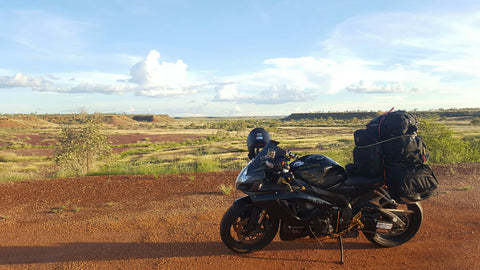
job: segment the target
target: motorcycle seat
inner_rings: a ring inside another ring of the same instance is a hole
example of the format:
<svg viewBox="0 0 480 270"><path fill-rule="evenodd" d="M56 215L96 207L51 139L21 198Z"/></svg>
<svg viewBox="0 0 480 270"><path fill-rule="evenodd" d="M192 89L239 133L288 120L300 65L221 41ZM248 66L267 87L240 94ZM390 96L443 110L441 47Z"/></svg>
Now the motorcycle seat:
<svg viewBox="0 0 480 270"><path fill-rule="evenodd" d="M350 186L381 186L384 184L384 180L382 176L378 177L373 177L361 175L349 175L344 182L345 185Z"/></svg>

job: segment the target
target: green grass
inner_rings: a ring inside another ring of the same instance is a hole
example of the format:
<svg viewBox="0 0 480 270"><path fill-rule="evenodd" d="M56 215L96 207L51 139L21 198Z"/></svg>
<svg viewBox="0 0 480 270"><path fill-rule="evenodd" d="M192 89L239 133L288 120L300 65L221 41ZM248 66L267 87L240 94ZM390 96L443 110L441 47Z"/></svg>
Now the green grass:
<svg viewBox="0 0 480 270"><path fill-rule="evenodd" d="M232 186L227 186L223 184L221 184L219 188L222 192L223 194L227 196L232 192L233 188Z"/></svg>
<svg viewBox="0 0 480 270"><path fill-rule="evenodd" d="M474 189L473 185L464 185L466 186L462 186L457 189L461 191L466 191Z"/></svg>
<svg viewBox="0 0 480 270"><path fill-rule="evenodd" d="M50 213L63 213L67 208L67 206L65 205L63 205L58 207L52 208L47 212Z"/></svg>
<svg viewBox="0 0 480 270"><path fill-rule="evenodd" d="M14 153L10 152L3 152L1 153L0 154L0 162L14 162L19 161L19 160L18 156Z"/></svg>
<svg viewBox="0 0 480 270"><path fill-rule="evenodd" d="M115 154L109 159L95 164L95 170L90 171L89 175L145 174L156 175L167 173L179 173L210 172L242 169L248 161L247 154L246 139L250 130L255 127L264 127L269 131L273 139L280 142L279 146L300 155L315 154L325 155L335 160L344 166L353 160L352 151L354 146L353 133L356 129L364 128L370 119L337 120L333 119L292 120L282 121L280 117L240 117L206 118L170 118L164 122L137 122L122 114L126 121L116 125L106 123L102 131L107 136L137 134L144 135L143 139L133 143L111 145ZM0 128L0 181L17 181L43 178L68 176L68 172L63 172L56 167L52 156L28 155L28 150L36 148L55 148L55 142L60 133L60 119L50 125L42 122L42 126L34 128ZM427 150L430 154L429 163L480 162L480 127L477 123L479 119L442 117L433 119L419 119L420 123L419 135L423 137L427 145ZM157 135L168 136L190 135L196 137L175 142L157 142L152 139ZM31 145L31 139L40 134L44 138L43 145ZM79 125L71 118L72 123Z"/></svg>

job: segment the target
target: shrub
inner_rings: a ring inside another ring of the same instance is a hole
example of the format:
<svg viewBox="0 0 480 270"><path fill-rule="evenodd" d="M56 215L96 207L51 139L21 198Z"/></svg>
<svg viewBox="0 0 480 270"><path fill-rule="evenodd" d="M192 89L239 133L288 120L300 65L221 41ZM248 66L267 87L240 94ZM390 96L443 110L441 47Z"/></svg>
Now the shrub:
<svg viewBox="0 0 480 270"><path fill-rule="evenodd" d="M223 194L227 196L228 195L232 192L233 188L232 186L227 186L223 184L221 184L219 188L222 192Z"/></svg>
<svg viewBox="0 0 480 270"><path fill-rule="evenodd" d="M89 174L94 163L103 159L109 156L111 150L106 140L106 137L100 133L100 124L92 118L85 118L83 122L78 126L74 125L64 125L62 128L58 147L55 156L55 162L61 166L59 173L60 176L75 176Z"/></svg>
<svg viewBox="0 0 480 270"><path fill-rule="evenodd" d="M476 117L472 119L471 124L471 125L480 126L480 117Z"/></svg>
<svg viewBox="0 0 480 270"><path fill-rule="evenodd" d="M427 146L427 151L430 155L429 162L436 163L446 163L469 162L476 162L480 161L480 150L474 141L469 141L454 137L454 131L437 121L438 120L433 118L431 119L419 119L419 134L424 140Z"/></svg>
<svg viewBox="0 0 480 270"><path fill-rule="evenodd" d="M196 162L196 172L209 172L218 171L220 167L220 163L212 158L208 157L200 157Z"/></svg>
<svg viewBox="0 0 480 270"><path fill-rule="evenodd" d="M17 155L15 153L9 152L2 152L4 153L0 153L0 162L6 162L17 161L18 159Z"/></svg>

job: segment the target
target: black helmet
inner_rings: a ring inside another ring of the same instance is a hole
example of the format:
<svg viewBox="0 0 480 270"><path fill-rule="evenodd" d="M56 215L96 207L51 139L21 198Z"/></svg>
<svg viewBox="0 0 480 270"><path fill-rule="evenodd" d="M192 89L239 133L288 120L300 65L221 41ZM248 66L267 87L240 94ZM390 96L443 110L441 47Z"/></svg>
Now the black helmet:
<svg viewBox="0 0 480 270"><path fill-rule="evenodd" d="M261 128L254 128L249 134L247 140L247 145L249 153L248 156L251 159L255 158L255 156L259 153L260 149L264 147L271 139L270 135L265 129Z"/></svg>

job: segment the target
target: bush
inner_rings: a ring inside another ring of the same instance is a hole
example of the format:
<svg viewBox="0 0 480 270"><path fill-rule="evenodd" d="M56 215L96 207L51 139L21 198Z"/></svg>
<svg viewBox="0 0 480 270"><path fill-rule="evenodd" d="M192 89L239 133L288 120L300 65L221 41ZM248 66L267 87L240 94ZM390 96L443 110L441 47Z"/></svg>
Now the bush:
<svg viewBox="0 0 480 270"><path fill-rule="evenodd" d="M211 172L218 171L220 167L220 163L212 158L206 157L200 157L196 162L196 172Z"/></svg>
<svg viewBox="0 0 480 270"><path fill-rule="evenodd" d="M88 174L95 163L104 159L110 155L111 149L108 144L105 137L100 132L100 124L92 118L85 117L83 121L79 126L75 125L64 125L62 128L58 147L55 156L56 163L60 165L59 176L76 176Z"/></svg>
<svg viewBox="0 0 480 270"><path fill-rule="evenodd" d="M471 124L471 125L480 126L480 117L476 117L472 119Z"/></svg>
<svg viewBox="0 0 480 270"><path fill-rule="evenodd" d="M473 141L468 141L454 137L454 131L444 125L439 123L437 119L419 119L419 134L424 140L427 146L427 152L430 154L429 161L433 163L447 163L470 162L480 162L480 150L477 143Z"/></svg>
<svg viewBox="0 0 480 270"><path fill-rule="evenodd" d="M18 159L17 155L15 153L9 152L2 152L4 153L0 153L0 162L6 162L17 161Z"/></svg>

